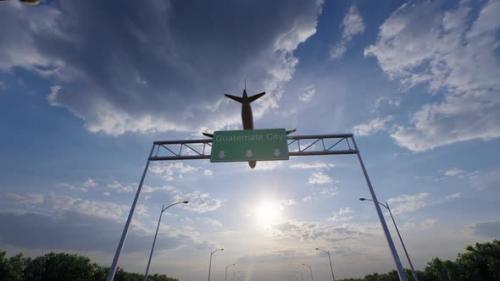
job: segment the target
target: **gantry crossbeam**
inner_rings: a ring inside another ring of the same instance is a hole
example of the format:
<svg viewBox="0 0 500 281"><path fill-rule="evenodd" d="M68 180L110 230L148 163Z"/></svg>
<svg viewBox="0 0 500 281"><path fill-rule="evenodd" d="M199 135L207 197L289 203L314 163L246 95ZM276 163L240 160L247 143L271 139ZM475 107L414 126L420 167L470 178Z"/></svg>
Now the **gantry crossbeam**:
<svg viewBox="0 0 500 281"><path fill-rule="evenodd" d="M353 144L352 134L332 134L328 135L300 135L287 137L288 142L289 156L335 155L342 154L356 154L357 152ZM152 153L148 160L152 161L183 160L210 159L210 155L212 143L212 139L198 139L194 140L155 141Z"/></svg>

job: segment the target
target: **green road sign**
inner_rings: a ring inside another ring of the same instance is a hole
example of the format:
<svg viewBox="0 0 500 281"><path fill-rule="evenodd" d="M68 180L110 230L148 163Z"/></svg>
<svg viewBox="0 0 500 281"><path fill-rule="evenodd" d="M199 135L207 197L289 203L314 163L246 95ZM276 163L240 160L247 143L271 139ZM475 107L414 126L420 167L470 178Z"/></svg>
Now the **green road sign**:
<svg viewBox="0 0 500 281"><path fill-rule="evenodd" d="M211 162L233 162L257 160L257 161L276 160L288 160L289 158L286 131L285 129L262 129L260 130L246 130L224 131L218 131L214 132L211 154Z"/></svg>

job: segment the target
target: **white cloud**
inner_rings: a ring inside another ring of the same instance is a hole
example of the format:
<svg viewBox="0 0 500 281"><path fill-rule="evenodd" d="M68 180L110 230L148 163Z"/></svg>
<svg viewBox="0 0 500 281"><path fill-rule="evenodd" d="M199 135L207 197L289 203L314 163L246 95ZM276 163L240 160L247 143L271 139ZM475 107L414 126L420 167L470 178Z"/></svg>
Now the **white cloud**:
<svg viewBox="0 0 500 281"><path fill-rule="evenodd" d="M304 202L309 201L315 199L327 199L336 196L338 193L338 188L334 186L321 186L319 187L315 187L311 194L306 195L306 196L301 199Z"/></svg>
<svg viewBox="0 0 500 281"><path fill-rule="evenodd" d="M460 198L462 195L462 193L460 192L456 192L458 193L453 193L445 196L445 201L448 201Z"/></svg>
<svg viewBox="0 0 500 281"><path fill-rule="evenodd" d="M344 207L346 208L341 208L337 211L333 213L331 217L328 218L329 221L338 222L347 222L352 220L354 211L350 208L348 207Z"/></svg>
<svg viewBox="0 0 500 281"><path fill-rule="evenodd" d="M90 132L118 135L129 132L142 133L172 131L199 132L201 128L218 129L240 123L234 104L220 101L224 91L240 90L235 82L247 77L251 86L272 93L254 105L254 117L259 118L278 104L283 92L283 84L292 78L298 59L293 55L297 47L316 33L317 18L321 12L323 1L271 2L264 3L248 2L243 10L238 3L179 2L174 5L164 1L142 3L130 2L119 6L120 13L116 13L116 8L98 1L66 2L61 5L44 5L31 10L18 5L2 5L0 12L0 42L8 42L0 46L0 70L8 72L15 68L23 68L40 74L54 85L48 97L49 104L64 107L83 121ZM256 17L260 19L256 21L240 21L246 16ZM80 52L67 52L78 48Z"/></svg>
<svg viewBox="0 0 500 281"><path fill-rule="evenodd" d="M421 221L411 222L406 222L403 224L403 228L408 229L413 229L421 231L422 230L431 228L436 225L436 224L438 220L436 219L425 219Z"/></svg>
<svg viewBox="0 0 500 281"><path fill-rule="evenodd" d="M500 67L497 50L500 40L497 35L500 25L497 17L500 12L500 1L490 1L480 6L480 12L476 15L470 7L473 2L465 1L459 2L456 8L448 9L442 1L422 1L403 5L390 16L379 29L377 42L365 49L365 55L376 57L382 69L393 79L398 79L408 88L421 84L427 85L430 92L437 95L436 101L424 105L411 115L410 125L399 125L391 135L399 145L414 151L423 151L449 144L472 140L488 140L500 137L500 128L497 123L500 118Z"/></svg>
<svg viewBox="0 0 500 281"><path fill-rule="evenodd" d="M280 205L284 207L287 207L292 206L296 204L296 201L292 199L283 199L281 200L280 201Z"/></svg>
<svg viewBox="0 0 500 281"><path fill-rule="evenodd" d="M453 168L446 170L444 173L445 176L452 177L461 175L465 173L465 171L457 168Z"/></svg>
<svg viewBox="0 0 500 281"><path fill-rule="evenodd" d="M120 193L130 193L134 191L134 187L130 185L124 184L121 183L116 180L114 180L110 183L109 183L106 185L107 187L115 192Z"/></svg>
<svg viewBox="0 0 500 281"><path fill-rule="evenodd" d="M366 123L364 123L357 125L353 128L354 133L357 135L363 136L367 136L380 131L384 131L387 130L387 124L394 119L393 118L390 114L389 116L383 117L384 118L378 117L374 119L373 119Z"/></svg>
<svg viewBox="0 0 500 281"><path fill-rule="evenodd" d="M299 163L295 163L291 165L290 164L290 168L295 169L326 169L333 168L334 166L334 164L316 161L317 162L305 163L306 162Z"/></svg>
<svg viewBox="0 0 500 281"><path fill-rule="evenodd" d="M37 205L41 204L45 202L45 196L41 194L35 193L21 193L23 194L17 193L8 193L7 192L6 197L17 202L21 204L33 205Z"/></svg>
<svg viewBox="0 0 500 281"><path fill-rule="evenodd" d="M411 195L404 194L400 196L394 198L390 198L387 203L390 203L392 212L395 214L407 213L416 211L426 206L427 204L426 200L429 194L424 192L425 193L419 193Z"/></svg>
<svg viewBox="0 0 500 281"><path fill-rule="evenodd" d="M333 182L333 179L327 174L321 171L317 171L319 172L314 172L308 179L308 183L311 184L317 184L319 185L331 183Z"/></svg>
<svg viewBox="0 0 500 281"><path fill-rule="evenodd" d="M315 96L316 92L316 91L315 87L311 85L305 88L303 93L299 96L299 100L306 103L310 102L313 97Z"/></svg>
<svg viewBox="0 0 500 281"><path fill-rule="evenodd" d="M344 18L341 25L342 33L341 41L331 48L330 53L330 57L333 59L337 59L342 57L347 50L347 46L350 42L354 36L360 34L364 32L365 28L363 21L363 19L359 13L357 7L353 5L349 9Z"/></svg>
<svg viewBox="0 0 500 281"><path fill-rule="evenodd" d="M216 210L222 206L222 200L212 197L209 193L205 193L198 191L191 192L187 193L183 193L178 190L174 190L174 200L178 201L183 200L188 200L190 204L182 204L180 207L187 210L193 211L199 213L204 213Z"/></svg>
<svg viewBox="0 0 500 281"><path fill-rule="evenodd" d="M83 187L87 188L87 189L95 187L97 185L93 179L89 178L83 183Z"/></svg>
<svg viewBox="0 0 500 281"><path fill-rule="evenodd" d="M149 167L151 172L158 175L162 177L168 181L172 181L176 178L182 178L184 174L193 173L197 172L199 168L180 162L174 162L176 163L160 164Z"/></svg>
<svg viewBox="0 0 500 281"><path fill-rule="evenodd" d="M379 231L378 228L372 226L348 223L339 223L337 222L333 225L315 221L308 221L290 220L280 224L274 225L272 229L272 234L275 238L288 239L299 239L302 241L312 240L319 241L338 241L357 238L361 236L366 236Z"/></svg>
<svg viewBox="0 0 500 281"><path fill-rule="evenodd" d="M256 167L255 170L270 171L274 170L278 168L282 167L283 163L282 161L262 161L258 162Z"/></svg>

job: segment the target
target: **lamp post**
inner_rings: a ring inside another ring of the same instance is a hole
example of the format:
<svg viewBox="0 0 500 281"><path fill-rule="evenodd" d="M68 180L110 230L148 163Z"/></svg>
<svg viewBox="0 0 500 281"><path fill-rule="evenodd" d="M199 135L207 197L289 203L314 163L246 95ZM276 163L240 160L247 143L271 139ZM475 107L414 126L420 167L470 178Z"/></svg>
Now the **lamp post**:
<svg viewBox="0 0 500 281"><path fill-rule="evenodd" d="M318 248L315 249L323 252L327 254L329 259L330 268L331 268L332 281L335 281L334 273L333 268L331 256L330 251L325 250Z"/></svg>
<svg viewBox="0 0 500 281"><path fill-rule="evenodd" d="M222 248L218 248L220 249L216 249L210 252L209 271L208 269L208 281L210 281L211 273L212 256L218 251L222 251L221 252L225 249Z"/></svg>
<svg viewBox="0 0 500 281"><path fill-rule="evenodd" d="M227 281L227 272L229 267L237 265L233 263L234 264L227 265L225 268L225 281Z"/></svg>
<svg viewBox="0 0 500 281"><path fill-rule="evenodd" d="M154 238L149 257L148 261L144 278L144 281L147 281L148 279L148 274L152 257L159 229L162 216L163 213L169 208L175 205L180 204L186 204L190 203L186 200L182 201L179 201L171 204L165 207L163 204L162 207L158 221L158 222Z"/></svg>
<svg viewBox="0 0 500 281"><path fill-rule="evenodd" d="M389 231L385 219L383 215L380 207L378 204L374 203L375 208L387 241L397 269L398 275L400 281L407 281L406 275L400 259ZM361 167L372 198L374 202L378 201L374 190L363 162L362 159L361 154L358 148L354 137L352 137L352 140Z"/></svg>
<svg viewBox="0 0 500 281"><path fill-rule="evenodd" d="M380 202L376 202L380 205L387 209L389 213L393 223L398 236L401 243L412 272L413 277L415 281L419 281L418 277L411 260L398 228L391 210L387 201L385 204ZM365 198L359 198L360 201L372 201L373 203L373 200Z"/></svg>
<svg viewBox="0 0 500 281"><path fill-rule="evenodd" d="M314 281L313 277L312 268L310 265L303 263L302 265L309 268L310 273L311 281Z"/></svg>

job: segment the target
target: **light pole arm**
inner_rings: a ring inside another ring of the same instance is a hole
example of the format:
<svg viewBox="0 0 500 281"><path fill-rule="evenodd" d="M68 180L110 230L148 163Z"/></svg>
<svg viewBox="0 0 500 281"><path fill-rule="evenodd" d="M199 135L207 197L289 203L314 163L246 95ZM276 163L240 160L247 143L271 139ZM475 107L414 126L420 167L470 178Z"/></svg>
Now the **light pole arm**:
<svg viewBox="0 0 500 281"><path fill-rule="evenodd" d="M175 205L185 203L183 204L187 204L184 202L188 202L186 201L180 201L173 203L165 207L162 206L162 210L161 211L162 213L166 211L169 208Z"/></svg>

